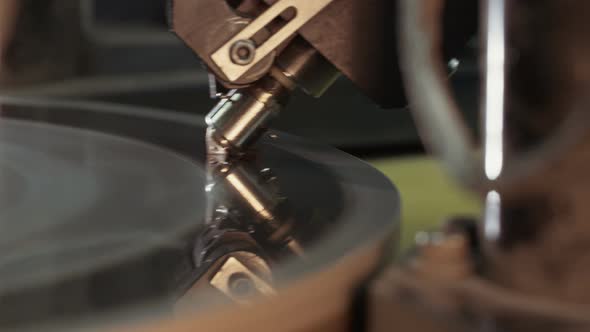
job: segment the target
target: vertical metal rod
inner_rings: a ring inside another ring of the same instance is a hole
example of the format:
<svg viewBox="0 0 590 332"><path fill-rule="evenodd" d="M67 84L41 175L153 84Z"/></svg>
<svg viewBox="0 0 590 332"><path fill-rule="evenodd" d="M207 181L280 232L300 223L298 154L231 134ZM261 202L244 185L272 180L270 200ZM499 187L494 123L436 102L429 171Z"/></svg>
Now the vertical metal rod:
<svg viewBox="0 0 590 332"><path fill-rule="evenodd" d="M504 153L505 84L506 42L506 13L505 0L486 0L484 9L486 46L485 57L486 57L484 98L483 109L484 129L484 152L485 174L488 180L493 181L497 180L500 176L504 167L505 158Z"/></svg>

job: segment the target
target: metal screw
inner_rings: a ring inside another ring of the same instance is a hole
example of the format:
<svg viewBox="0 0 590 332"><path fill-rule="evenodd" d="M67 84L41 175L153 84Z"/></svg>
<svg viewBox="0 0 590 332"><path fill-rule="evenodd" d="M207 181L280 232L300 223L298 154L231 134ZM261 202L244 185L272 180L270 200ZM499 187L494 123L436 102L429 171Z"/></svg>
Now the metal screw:
<svg viewBox="0 0 590 332"><path fill-rule="evenodd" d="M241 273L237 273L231 276L230 275L229 287L230 291L236 296L241 297L246 297L254 294L256 288L254 283L248 276Z"/></svg>
<svg viewBox="0 0 590 332"><path fill-rule="evenodd" d="M230 56L233 63L240 65L247 65L253 62L256 54L256 46L253 41L249 40L237 40L232 46L230 50Z"/></svg>

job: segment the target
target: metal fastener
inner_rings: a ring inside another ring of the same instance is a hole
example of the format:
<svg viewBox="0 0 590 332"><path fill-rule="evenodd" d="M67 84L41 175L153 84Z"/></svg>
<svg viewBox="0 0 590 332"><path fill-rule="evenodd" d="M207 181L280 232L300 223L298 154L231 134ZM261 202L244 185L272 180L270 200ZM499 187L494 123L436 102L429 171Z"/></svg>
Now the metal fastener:
<svg viewBox="0 0 590 332"><path fill-rule="evenodd" d="M247 65L253 62L256 54L256 46L253 41L249 40L237 40L232 46L230 50L230 55L231 59L235 64L240 65Z"/></svg>
<svg viewBox="0 0 590 332"><path fill-rule="evenodd" d="M228 287L234 296L242 298L245 298L256 294L256 287L253 280L249 276L242 273L237 273L229 277L229 282Z"/></svg>

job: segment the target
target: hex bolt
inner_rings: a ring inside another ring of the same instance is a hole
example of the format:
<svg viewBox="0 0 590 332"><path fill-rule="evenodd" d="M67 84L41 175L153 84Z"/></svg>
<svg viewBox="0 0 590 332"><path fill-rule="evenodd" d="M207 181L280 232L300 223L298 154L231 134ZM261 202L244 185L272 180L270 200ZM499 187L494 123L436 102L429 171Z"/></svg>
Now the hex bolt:
<svg viewBox="0 0 590 332"><path fill-rule="evenodd" d="M256 293L256 287L252 279L251 279L246 275L241 273L237 273L231 276L230 275L229 285L229 289L235 296L240 297L247 297L252 295Z"/></svg>
<svg viewBox="0 0 590 332"><path fill-rule="evenodd" d="M254 60L256 53L256 46L252 40L237 40L232 46L230 50L230 55L232 62L238 65L246 65L251 64Z"/></svg>

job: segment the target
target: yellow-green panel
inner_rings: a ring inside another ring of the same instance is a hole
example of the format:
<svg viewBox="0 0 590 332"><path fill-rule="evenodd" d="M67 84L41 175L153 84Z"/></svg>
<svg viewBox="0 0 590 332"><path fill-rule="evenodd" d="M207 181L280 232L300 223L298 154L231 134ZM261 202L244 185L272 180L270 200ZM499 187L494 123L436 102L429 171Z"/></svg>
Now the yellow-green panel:
<svg viewBox="0 0 590 332"><path fill-rule="evenodd" d="M444 171L438 162L431 158L423 157L409 157L401 159L397 158L373 160L368 161L389 177L400 191L402 199L402 248L406 248L412 244L416 233L420 231L433 229L450 216L465 216L478 215L481 210L481 204L477 197L458 186L452 180Z"/></svg>

